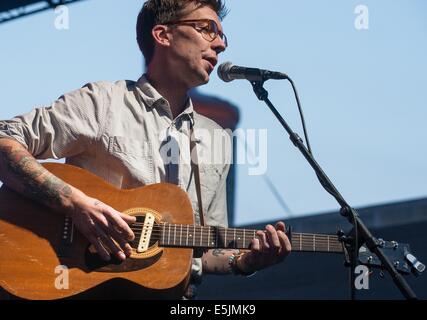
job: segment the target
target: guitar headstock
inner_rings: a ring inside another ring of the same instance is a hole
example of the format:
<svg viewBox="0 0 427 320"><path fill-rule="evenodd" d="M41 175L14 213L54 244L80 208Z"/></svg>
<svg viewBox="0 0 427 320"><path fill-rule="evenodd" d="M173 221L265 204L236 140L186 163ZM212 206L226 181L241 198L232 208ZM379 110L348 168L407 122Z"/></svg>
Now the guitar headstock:
<svg viewBox="0 0 427 320"><path fill-rule="evenodd" d="M421 274L425 269L425 265L418 261L416 257L411 253L409 244L405 244L399 243L395 241L385 241L381 239L378 239L381 248L384 253L395 267L397 271L403 274L408 274L413 273L417 276ZM384 267L381 262L379 258L366 247L366 245L362 245L359 249L359 262L364 265L383 269Z"/></svg>

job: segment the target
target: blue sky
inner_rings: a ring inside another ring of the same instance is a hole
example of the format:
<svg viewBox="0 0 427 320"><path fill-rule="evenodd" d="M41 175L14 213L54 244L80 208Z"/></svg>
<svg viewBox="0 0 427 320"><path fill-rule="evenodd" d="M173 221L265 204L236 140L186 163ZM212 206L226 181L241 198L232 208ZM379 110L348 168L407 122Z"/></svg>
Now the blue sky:
<svg viewBox="0 0 427 320"><path fill-rule="evenodd" d="M229 48L220 58L220 62L231 61L236 64L285 72L292 77L298 88L315 157L349 203L355 207L423 197L427 197L427 81L427 2L423 0L359 0L296 1L280 0L228 0L229 14L222 24L229 40ZM51 102L63 93L80 87L88 82L100 80L137 79L142 71L142 59L135 41L135 20L143 1L131 0L89 0L69 6L70 30L57 30L54 26L56 14L50 11L0 25L0 118L5 119ZM266 174L281 194L291 212L284 211L267 186L264 176L248 176L248 166L238 166L236 224L242 224L338 210L338 205L321 187L310 167L294 147L269 110L254 95L247 81L234 81L226 85L214 73L209 84L200 88L201 92L221 96L239 106L241 114L240 129L268 129L268 169ZM293 95L287 82L279 81L266 83L271 99L291 126L302 136L300 121ZM363 4L369 9L369 30L357 30L355 8Z"/></svg>

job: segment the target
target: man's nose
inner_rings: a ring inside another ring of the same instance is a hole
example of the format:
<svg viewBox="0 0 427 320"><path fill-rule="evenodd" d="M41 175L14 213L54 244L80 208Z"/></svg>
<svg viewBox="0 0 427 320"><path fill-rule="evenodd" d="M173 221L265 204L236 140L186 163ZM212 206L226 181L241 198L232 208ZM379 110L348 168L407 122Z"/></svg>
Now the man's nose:
<svg viewBox="0 0 427 320"><path fill-rule="evenodd" d="M222 38L218 36L211 44L212 49L218 54L225 51L226 49L226 47L225 40L221 39Z"/></svg>

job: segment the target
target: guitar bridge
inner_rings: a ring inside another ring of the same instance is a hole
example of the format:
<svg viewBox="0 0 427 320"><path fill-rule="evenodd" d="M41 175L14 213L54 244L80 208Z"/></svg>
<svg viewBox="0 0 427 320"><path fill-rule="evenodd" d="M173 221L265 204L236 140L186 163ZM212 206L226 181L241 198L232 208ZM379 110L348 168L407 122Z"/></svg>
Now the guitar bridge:
<svg viewBox="0 0 427 320"><path fill-rule="evenodd" d="M142 230L139 242L137 249L137 252L140 253L146 252L148 250L152 232L154 227L155 221L155 217L154 215L150 213L146 213Z"/></svg>

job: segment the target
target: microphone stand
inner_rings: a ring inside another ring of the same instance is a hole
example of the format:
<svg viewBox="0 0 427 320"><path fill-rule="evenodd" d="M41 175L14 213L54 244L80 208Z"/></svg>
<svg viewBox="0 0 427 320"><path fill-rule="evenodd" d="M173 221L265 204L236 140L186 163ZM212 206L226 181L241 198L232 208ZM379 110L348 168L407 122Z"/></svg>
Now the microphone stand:
<svg viewBox="0 0 427 320"><path fill-rule="evenodd" d="M341 237L345 242L350 243L351 253L349 254L350 262L351 299L354 300L356 291L354 274L358 258L359 242L357 238L360 237L361 243L365 243L370 251L376 254L385 268L391 276L395 284L406 299L416 300L417 297L405 280L396 270L394 266L383 252L381 248L382 243L372 235L359 216L358 212L348 204L338 191L309 151L305 146L302 139L292 130L268 98L268 91L263 87L264 81L250 81L253 87L254 92L259 100L264 101L288 133L291 141L300 151L316 173L322 185L326 191L332 194L341 207L340 213L349 220L354 227L356 237ZM292 80L288 78L292 85L293 86Z"/></svg>

